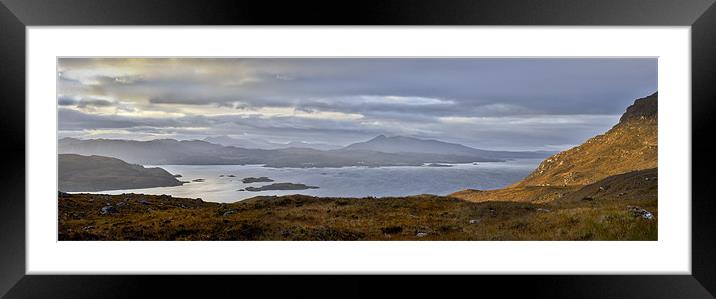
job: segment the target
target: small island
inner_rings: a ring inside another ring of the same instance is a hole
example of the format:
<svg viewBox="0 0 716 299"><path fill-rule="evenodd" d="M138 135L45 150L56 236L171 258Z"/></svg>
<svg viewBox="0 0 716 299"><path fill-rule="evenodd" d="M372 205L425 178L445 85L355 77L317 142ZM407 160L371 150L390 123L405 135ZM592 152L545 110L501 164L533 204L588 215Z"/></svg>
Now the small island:
<svg viewBox="0 0 716 299"><path fill-rule="evenodd" d="M452 165L446 164L432 163L425 165L428 167L452 167Z"/></svg>
<svg viewBox="0 0 716 299"><path fill-rule="evenodd" d="M200 179L195 179L191 181L193 182L204 182L205 180L206 179L198 178Z"/></svg>
<svg viewBox="0 0 716 299"><path fill-rule="evenodd" d="M284 183L275 183L273 184L267 185L259 187L248 187L243 190L247 191L258 192L258 191L281 190L297 190L316 189L320 188L316 186L309 186L304 184Z"/></svg>
<svg viewBox="0 0 716 299"><path fill-rule="evenodd" d="M250 183L263 182L271 182L275 181L267 177L248 177L242 179L242 182L246 184Z"/></svg>

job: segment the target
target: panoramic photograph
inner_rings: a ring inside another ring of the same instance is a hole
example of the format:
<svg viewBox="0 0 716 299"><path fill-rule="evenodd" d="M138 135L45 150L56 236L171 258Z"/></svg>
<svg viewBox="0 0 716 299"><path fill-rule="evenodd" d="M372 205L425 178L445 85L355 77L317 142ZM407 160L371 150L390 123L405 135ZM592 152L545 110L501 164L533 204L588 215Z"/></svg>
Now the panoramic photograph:
<svg viewBox="0 0 716 299"><path fill-rule="evenodd" d="M353 58L331 57L320 58L64 57L57 58L58 241L88 240L319 241L455 241L658 240L658 58L477 58L469 57Z"/></svg>

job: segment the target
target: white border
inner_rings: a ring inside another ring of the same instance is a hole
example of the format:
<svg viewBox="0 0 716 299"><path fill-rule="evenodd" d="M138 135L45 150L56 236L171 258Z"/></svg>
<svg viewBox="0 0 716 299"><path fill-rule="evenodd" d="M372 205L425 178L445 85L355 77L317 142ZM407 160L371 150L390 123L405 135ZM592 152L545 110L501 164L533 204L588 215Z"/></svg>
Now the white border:
<svg viewBox="0 0 716 299"><path fill-rule="evenodd" d="M609 274L640 273L691 274L690 101L690 27L684 27L377 27L305 28L265 27L27 27L27 274L82 273L492 273L497 274L516 273L545 274L568 273L594 273ZM659 240L648 242L290 242L56 242L56 125L55 65L57 56L408 56L530 56L640 56L659 57L660 160L659 211Z"/></svg>

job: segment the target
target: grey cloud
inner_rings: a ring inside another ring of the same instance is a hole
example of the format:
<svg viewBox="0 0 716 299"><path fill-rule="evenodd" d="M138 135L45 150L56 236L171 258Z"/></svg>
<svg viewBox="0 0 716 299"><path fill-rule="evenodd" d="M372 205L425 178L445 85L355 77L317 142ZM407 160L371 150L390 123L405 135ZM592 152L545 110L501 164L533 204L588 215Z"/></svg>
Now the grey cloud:
<svg viewBox="0 0 716 299"><path fill-rule="evenodd" d="M143 80L123 85L107 79L107 88L129 93L144 91L155 94L153 98L164 98L163 103L172 103L170 96L181 97L173 102L189 104L200 104L240 100L259 105L269 99L289 104L295 99L313 97L326 98L361 95L414 96L452 99L472 105L499 103L517 103L529 108L544 108L545 103L551 109L560 109L562 113L584 113L585 108L595 113L614 113L617 105L598 105L594 102L601 99L617 99L621 102L655 90L656 78L650 75L655 72L655 59L255 59L226 59L224 64L247 66L254 68L247 71L257 80L238 85L226 84L234 79L227 76L224 68L214 74L210 73L202 77L193 72L169 72L166 76ZM282 69L274 74L261 68L264 62L266 69ZM203 63L216 66L216 59ZM279 72L293 80L283 80Z"/></svg>
<svg viewBox="0 0 716 299"><path fill-rule="evenodd" d="M78 102L76 99L68 97L61 96L59 97L58 98L58 105L61 106L73 106L77 104Z"/></svg>
<svg viewBox="0 0 716 299"><path fill-rule="evenodd" d="M77 106L81 108L88 107L107 107L112 106L115 104L113 102L105 100L97 99L83 99L77 103Z"/></svg>
<svg viewBox="0 0 716 299"><path fill-rule="evenodd" d="M64 96L58 96L58 106L75 106L80 108L93 107L108 107L113 106L116 104L110 101L101 99L85 98L78 99L76 98Z"/></svg>
<svg viewBox="0 0 716 299"><path fill-rule="evenodd" d="M61 108L58 110L59 124L59 130L104 129L123 129L139 127L168 127L195 126L205 122L200 116L193 119L167 119L130 117L114 115L101 115L86 113L71 109Z"/></svg>
<svg viewBox="0 0 716 299"><path fill-rule="evenodd" d="M249 111L269 107L290 107L302 112L334 112L364 115L360 120L342 121L293 117L208 117L192 115L173 120L142 118L103 117L92 120L90 114L85 115L81 124L74 114L60 119L61 127L65 121L73 127L112 126L174 128L211 125L210 135L231 131L263 135L272 138L311 138L326 142L356 138L376 133L402 134L464 141L502 147L573 143L584 136L595 135L611 125L597 120L581 124L517 124L495 123L476 129L468 125L445 124L438 121L442 117L534 117L540 115L568 116L593 115L619 115L635 99L653 93L657 87L657 58L576 59L550 58L519 59L469 58L304 58L238 59L234 58L206 59L177 58L173 59L98 59L63 58L59 60L58 92L64 96L58 98L58 105L85 107L124 103L118 109L129 111L149 109L157 111L182 111L177 105L190 105L200 109L222 108ZM73 99L91 99L110 98L115 102L86 101ZM385 97L399 97L391 102Z"/></svg>

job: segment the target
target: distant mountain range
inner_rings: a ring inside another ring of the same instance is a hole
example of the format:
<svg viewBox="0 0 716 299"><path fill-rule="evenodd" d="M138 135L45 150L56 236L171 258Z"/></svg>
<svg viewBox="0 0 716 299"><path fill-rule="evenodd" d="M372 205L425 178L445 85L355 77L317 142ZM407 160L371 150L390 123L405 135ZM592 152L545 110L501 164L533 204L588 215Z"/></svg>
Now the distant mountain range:
<svg viewBox="0 0 716 299"><path fill-rule="evenodd" d="M203 141L226 146L232 146L250 149L275 149L298 148L306 148L320 150L332 150L341 148L341 146L323 143L294 142L284 143L275 143L256 138L251 138L247 137L239 138L227 136L222 136L205 137Z"/></svg>
<svg viewBox="0 0 716 299"><path fill-rule="evenodd" d="M173 186L177 186L183 184L171 174L160 168L146 168L140 165L130 164L115 158L98 156L85 156L73 154L59 154L58 159L58 189L67 192L90 192L108 190L143 188Z"/></svg>
<svg viewBox="0 0 716 299"><path fill-rule="evenodd" d="M84 140L72 138L59 139L59 154L69 153L85 155L97 155L118 158L127 162L148 165L182 164L187 165L237 164L264 164L269 167L303 167L384 166L415 166L427 163L460 163L501 161L514 158L542 158L548 156L549 152L525 152L489 151L472 148L458 144L399 136L389 138L382 135L365 142L356 143L339 149L321 150L299 146L279 149L253 149L235 146L227 146L200 140L181 141L170 139L162 139L147 141L104 139L94 139Z"/></svg>
<svg viewBox="0 0 716 299"><path fill-rule="evenodd" d="M490 159L530 158L543 158L553 153L540 151L519 152L513 151L493 151L477 149L459 144L451 143L428 139L423 139L401 136L386 137L385 135L380 135L365 142L359 142L347 146L343 149L350 150L364 150L388 153L411 153L434 154L446 154L462 156L480 157Z"/></svg>

